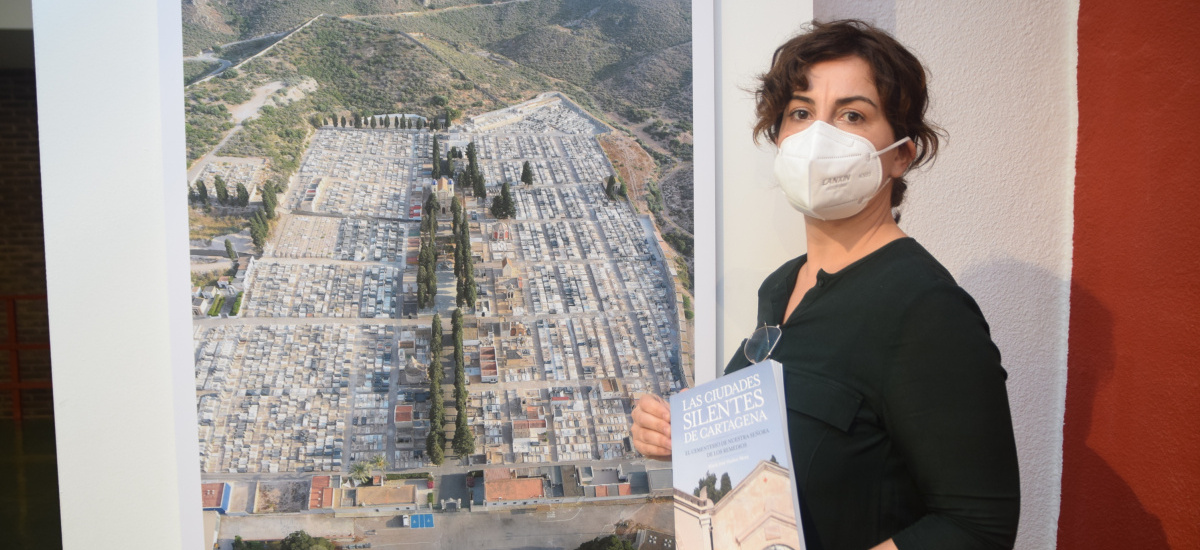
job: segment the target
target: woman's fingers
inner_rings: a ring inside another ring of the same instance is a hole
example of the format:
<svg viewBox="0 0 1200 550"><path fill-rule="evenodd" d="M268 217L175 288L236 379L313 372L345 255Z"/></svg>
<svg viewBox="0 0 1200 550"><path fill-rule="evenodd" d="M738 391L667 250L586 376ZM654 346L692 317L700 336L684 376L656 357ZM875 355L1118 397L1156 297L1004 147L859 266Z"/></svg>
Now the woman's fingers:
<svg viewBox="0 0 1200 550"><path fill-rule="evenodd" d="M631 433L633 443L638 452L650 458L664 460L669 460L671 453L670 420L670 412L668 404L656 395L646 394L638 402L632 414L633 422Z"/></svg>
<svg viewBox="0 0 1200 550"><path fill-rule="evenodd" d="M633 433L633 440L635 447L640 453L650 458L669 459L671 453L670 436L662 433L650 430L642 426L634 425L632 429Z"/></svg>

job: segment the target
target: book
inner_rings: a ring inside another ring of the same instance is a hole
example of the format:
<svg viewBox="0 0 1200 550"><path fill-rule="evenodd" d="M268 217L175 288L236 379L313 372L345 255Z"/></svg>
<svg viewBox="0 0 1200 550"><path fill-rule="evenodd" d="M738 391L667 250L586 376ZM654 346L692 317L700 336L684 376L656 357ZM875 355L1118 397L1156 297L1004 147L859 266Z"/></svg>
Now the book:
<svg viewBox="0 0 1200 550"><path fill-rule="evenodd" d="M691 550L760 550L766 548L804 549L798 493L790 455L782 367L777 361L766 360L678 394L670 398L676 547Z"/></svg>

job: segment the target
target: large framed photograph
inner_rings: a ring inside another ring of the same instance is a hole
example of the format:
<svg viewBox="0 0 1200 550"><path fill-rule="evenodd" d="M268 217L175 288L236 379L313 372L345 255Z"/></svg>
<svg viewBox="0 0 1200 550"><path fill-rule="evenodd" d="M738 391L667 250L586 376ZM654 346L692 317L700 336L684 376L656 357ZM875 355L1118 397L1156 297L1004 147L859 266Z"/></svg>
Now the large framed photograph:
<svg viewBox="0 0 1200 550"><path fill-rule="evenodd" d="M633 403L643 394L671 395L695 383L696 238L693 3L688 0L425 1L320 3L183 2L182 31L196 404L203 504L221 546L248 547L289 537L317 537L347 548L412 544L490 548L575 547L672 536L670 463L646 462L628 441Z"/></svg>

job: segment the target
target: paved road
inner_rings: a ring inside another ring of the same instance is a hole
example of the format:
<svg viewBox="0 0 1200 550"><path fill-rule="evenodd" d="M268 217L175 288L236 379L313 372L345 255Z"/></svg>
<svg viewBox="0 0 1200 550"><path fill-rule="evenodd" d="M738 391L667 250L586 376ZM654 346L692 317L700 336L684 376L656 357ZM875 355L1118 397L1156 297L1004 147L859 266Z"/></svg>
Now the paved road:
<svg viewBox="0 0 1200 550"><path fill-rule="evenodd" d="M372 544L372 549L464 548L486 550L570 550L594 538L614 533L617 522L626 520L671 531L670 504L638 502L631 503L581 506L567 505L528 510L480 512L439 513L434 515L435 525L433 529L398 528L392 518L359 519L356 523L356 533ZM369 530L374 530L374 535L364 535Z"/></svg>

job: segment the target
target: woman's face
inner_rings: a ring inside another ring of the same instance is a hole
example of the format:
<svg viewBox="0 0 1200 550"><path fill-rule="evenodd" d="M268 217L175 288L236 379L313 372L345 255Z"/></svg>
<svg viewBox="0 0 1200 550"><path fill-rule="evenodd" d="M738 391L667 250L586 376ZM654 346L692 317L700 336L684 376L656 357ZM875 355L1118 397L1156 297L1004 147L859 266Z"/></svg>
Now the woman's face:
<svg viewBox="0 0 1200 550"><path fill-rule="evenodd" d="M809 90L795 90L784 112L778 135L777 146L787 137L805 129L814 121L820 120L842 130L868 139L877 151L885 148L896 141L893 129L885 116L870 66L862 58L851 56L817 63L811 66L808 74ZM885 176L901 177L914 157L916 147L909 142L880 156Z"/></svg>

